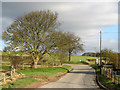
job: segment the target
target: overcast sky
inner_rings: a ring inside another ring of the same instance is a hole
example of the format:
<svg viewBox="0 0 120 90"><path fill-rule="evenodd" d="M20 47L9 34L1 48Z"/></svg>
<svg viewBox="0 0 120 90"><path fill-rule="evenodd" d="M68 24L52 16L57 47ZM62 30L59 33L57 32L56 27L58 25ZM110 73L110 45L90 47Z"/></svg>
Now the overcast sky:
<svg viewBox="0 0 120 90"><path fill-rule="evenodd" d="M84 47L86 52L90 51L99 51L99 36L100 26L103 33L103 48L109 48L115 51L119 50L118 49L118 33L115 32L118 32L118 4L117 2L113 2L113 0L111 0L108 2L95 2L95 0L92 2L2 2L2 17L0 17L0 22L2 19L2 29L4 30L18 17L28 13L32 11L44 10L48 10L48 9L54 12L54 11L58 12L59 15L58 18L61 23L61 25L59 29L65 31L73 32L73 33L81 38L85 46ZM0 49L1 49L6 45L4 45L2 40L0 39L2 46ZM7 1L9 0L4 0ZM13 1L15 0L10 0ZM1 8L1 3L0 6ZM113 32L115 33L112 33Z"/></svg>

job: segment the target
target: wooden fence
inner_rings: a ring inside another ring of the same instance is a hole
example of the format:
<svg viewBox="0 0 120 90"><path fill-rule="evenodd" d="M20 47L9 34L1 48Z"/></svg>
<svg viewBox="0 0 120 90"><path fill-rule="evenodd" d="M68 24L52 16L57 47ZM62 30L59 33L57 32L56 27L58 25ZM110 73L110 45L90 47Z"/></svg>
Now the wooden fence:
<svg viewBox="0 0 120 90"><path fill-rule="evenodd" d="M14 69L12 65L11 67L11 71L9 71L5 73L1 73L1 82L4 84L8 83L5 81L8 80L8 79L11 80L13 80L15 73L15 67ZM8 74L10 74L10 76L5 76Z"/></svg>
<svg viewBox="0 0 120 90"><path fill-rule="evenodd" d="M102 70L102 74L106 76L110 79L113 80L111 81L115 83L113 84L118 84L120 87L120 71L115 71L111 68L104 68L103 66Z"/></svg>

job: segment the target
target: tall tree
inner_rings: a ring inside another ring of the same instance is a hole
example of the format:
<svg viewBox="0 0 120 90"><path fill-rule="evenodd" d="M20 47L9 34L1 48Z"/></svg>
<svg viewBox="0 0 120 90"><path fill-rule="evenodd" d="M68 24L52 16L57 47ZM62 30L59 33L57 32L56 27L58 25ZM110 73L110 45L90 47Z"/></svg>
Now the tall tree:
<svg viewBox="0 0 120 90"><path fill-rule="evenodd" d="M81 42L81 38L74 35L74 34L67 32L66 35L66 42L68 42L67 46L67 50L69 58L69 62L71 59L71 55L74 53L75 54L80 51L84 51L83 46L83 44Z"/></svg>
<svg viewBox="0 0 120 90"><path fill-rule="evenodd" d="M60 24L57 19L58 19L58 14L56 11L55 13L48 10L46 11L38 11L29 13L23 16L17 18L6 31L3 32L3 40L6 41L7 46L13 51L20 50L20 51L24 51L28 53L29 53L32 58L32 66L33 68L37 68L37 64L40 59L41 59L43 55L49 51L54 45L50 45L48 41L50 34L56 30Z"/></svg>
<svg viewBox="0 0 120 90"><path fill-rule="evenodd" d="M81 51L85 50L83 48L83 43L82 45L80 37L75 36L73 33L65 32L57 31L59 32L57 32L53 35L51 35L57 37L55 38L56 44L56 48L55 48L57 52L57 53L62 54L66 54L67 55L68 53L69 58L69 62L71 60L71 56L74 52L74 54L80 51ZM52 38L54 38L53 36Z"/></svg>
<svg viewBox="0 0 120 90"><path fill-rule="evenodd" d="M114 68L118 69L119 67L119 60L118 56L119 54L118 53L106 48L102 50L102 57L105 57L103 58L107 60L105 61L112 62L114 64Z"/></svg>
<svg viewBox="0 0 120 90"><path fill-rule="evenodd" d="M109 62L111 62L110 57L113 53L114 54L115 53L111 50L106 48L101 51L103 59L104 58L107 64L108 61Z"/></svg>

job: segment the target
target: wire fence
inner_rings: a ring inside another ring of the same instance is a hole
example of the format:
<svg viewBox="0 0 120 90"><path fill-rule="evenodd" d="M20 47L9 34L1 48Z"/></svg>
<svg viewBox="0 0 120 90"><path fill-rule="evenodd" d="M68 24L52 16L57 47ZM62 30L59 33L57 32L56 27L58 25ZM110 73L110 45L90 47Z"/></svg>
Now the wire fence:
<svg viewBox="0 0 120 90"><path fill-rule="evenodd" d="M120 71L116 70L115 72L112 68L107 68L103 67L102 70L102 74L109 78L110 80L111 78L111 81L115 84L116 84L120 86Z"/></svg>

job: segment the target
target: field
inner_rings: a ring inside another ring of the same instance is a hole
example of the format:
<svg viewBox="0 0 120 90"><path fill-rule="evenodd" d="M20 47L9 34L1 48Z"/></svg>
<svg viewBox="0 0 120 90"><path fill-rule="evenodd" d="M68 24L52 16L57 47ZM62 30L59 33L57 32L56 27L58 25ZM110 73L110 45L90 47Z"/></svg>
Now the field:
<svg viewBox="0 0 120 90"><path fill-rule="evenodd" d="M87 59L98 59L98 57L84 56L77 56L73 55L75 56L71 56L71 61L69 63L67 59L65 62L65 63L72 64L94 64L96 62L88 62ZM9 60L7 59L5 59L1 61L6 62L8 63L2 63L2 71L5 72L9 70L10 70L10 66L11 66L9 62L8 64ZM49 59L51 57L47 55L47 58L45 59ZM29 65L25 65L25 67L31 67ZM19 65L20 70L22 67L22 65ZM81 63L80 61L81 59ZM4 54L5 54L5 53L4 52ZM56 59L56 61L57 61L57 60Z"/></svg>
<svg viewBox="0 0 120 90"><path fill-rule="evenodd" d="M68 60L66 63L73 64L95 64L95 62L93 61L90 62L86 59L99 59L99 57L95 57L87 56L72 56L71 59L70 63ZM80 60L81 60L81 61L80 62Z"/></svg>
<svg viewBox="0 0 120 90"><path fill-rule="evenodd" d="M22 64L19 65L17 70L17 74L24 74L25 76L26 77L16 79L15 81L8 83L3 85L3 88L19 88L30 87L28 86L34 83L47 82L48 82L52 80L57 80L55 79L66 73L72 69L71 67L66 65L60 66L61 65L53 67L52 66L48 66L46 67L45 65L39 64L41 63L40 61L37 69L31 69L30 65L26 63L25 65L24 63L24 69L22 68L23 66ZM88 62L87 59L97 59L98 57L82 56L77 56L73 55L75 56L71 56L71 60L72 61L68 62L68 58L65 59L67 60L63 63L74 64L91 64L91 62ZM11 64L9 59L7 58L5 59L3 59L2 62L2 72L6 73L10 73L11 67L10 69ZM56 61L58 62L58 59L55 59L54 54L51 58L49 55L45 55L45 59L49 60L49 63L53 61L53 62ZM6 74L6 77L9 77L10 75L11 74ZM8 54L4 52L3 55L4 55ZM12 55L16 54L14 53L10 54ZM20 56L20 54L17 54L17 56ZM26 56L25 53L24 56ZM94 63L93 61L92 63Z"/></svg>
<svg viewBox="0 0 120 90"><path fill-rule="evenodd" d="M98 57L85 56L72 56L71 59L71 61L77 62L81 60L84 61L86 61L88 59L98 59Z"/></svg>

